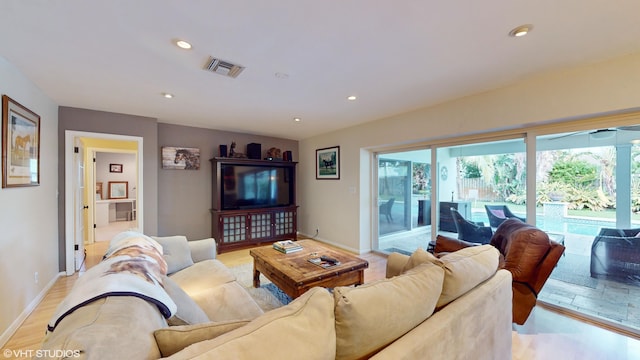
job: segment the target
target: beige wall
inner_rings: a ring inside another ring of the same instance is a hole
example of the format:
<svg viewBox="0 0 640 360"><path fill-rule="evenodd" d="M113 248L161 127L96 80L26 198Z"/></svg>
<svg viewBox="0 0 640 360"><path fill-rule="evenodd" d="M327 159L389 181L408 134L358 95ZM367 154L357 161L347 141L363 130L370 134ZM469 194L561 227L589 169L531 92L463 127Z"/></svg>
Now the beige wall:
<svg viewBox="0 0 640 360"><path fill-rule="evenodd" d="M39 115L41 119L40 140L40 187L0 188L0 228L2 232L0 239L0 312L0 344L4 343L27 314L37 303L42 292L58 275L58 246L57 195L58 177L57 136L58 118L57 105L45 95L15 67L0 56L0 93L8 96ZM34 275L37 271L39 280L36 284Z"/></svg>
<svg viewBox="0 0 640 360"><path fill-rule="evenodd" d="M487 132L579 118L600 114L640 108L640 53L601 63L549 73L527 79L507 87L467 97L427 108L300 141L299 185L298 190L300 208L299 221L299 231L312 235L316 228L320 228L319 238L355 251L365 251L371 248L371 210L370 149L382 148L391 144L406 144L424 142L435 139ZM341 145L341 181L315 180L315 149Z"/></svg>

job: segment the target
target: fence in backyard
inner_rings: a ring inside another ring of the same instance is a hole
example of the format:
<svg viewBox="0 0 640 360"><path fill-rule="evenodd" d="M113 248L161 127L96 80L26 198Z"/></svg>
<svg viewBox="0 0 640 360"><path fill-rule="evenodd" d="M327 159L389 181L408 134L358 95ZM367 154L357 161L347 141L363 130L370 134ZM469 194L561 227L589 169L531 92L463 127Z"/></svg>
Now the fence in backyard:
<svg viewBox="0 0 640 360"><path fill-rule="evenodd" d="M458 194L460 194L460 199L468 200L487 201L504 201L500 199L490 186L486 184L482 178L462 178L458 180ZM407 190L407 178L403 176L385 176L379 178L380 194L384 199L392 197L402 198Z"/></svg>
<svg viewBox="0 0 640 360"><path fill-rule="evenodd" d="M488 201L501 201L490 186L486 184L482 178L460 178L459 181L459 193L461 199L469 200Z"/></svg>

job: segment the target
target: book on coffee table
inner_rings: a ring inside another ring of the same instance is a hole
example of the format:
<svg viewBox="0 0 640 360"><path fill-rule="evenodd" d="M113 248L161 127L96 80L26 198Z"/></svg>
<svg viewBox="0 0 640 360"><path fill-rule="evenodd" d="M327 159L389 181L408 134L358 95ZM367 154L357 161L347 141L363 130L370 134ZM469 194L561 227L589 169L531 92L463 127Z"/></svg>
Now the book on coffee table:
<svg viewBox="0 0 640 360"><path fill-rule="evenodd" d="M297 243L291 240L285 240L283 241L274 242L272 247L276 250L286 254L294 252L300 251L304 248L303 247Z"/></svg>
<svg viewBox="0 0 640 360"><path fill-rule="evenodd" d="M338 260L338 262L333 262L324 260L319 257L315 257L317 258L312 258L308 259L308 261L325 269L340 265L341 264Z"/></svg>

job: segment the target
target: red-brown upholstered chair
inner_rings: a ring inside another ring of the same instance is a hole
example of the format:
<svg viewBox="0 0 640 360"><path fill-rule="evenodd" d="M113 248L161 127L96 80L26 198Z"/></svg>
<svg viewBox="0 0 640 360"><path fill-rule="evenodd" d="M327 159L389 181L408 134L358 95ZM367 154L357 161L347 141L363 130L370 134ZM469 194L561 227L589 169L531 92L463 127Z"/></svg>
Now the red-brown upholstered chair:
<svg viewBox="0 0 640 360"><path fill-rule="evenodd" d="M564 246L549 239L545 232L533 226L514 218L505 220L498 228L491 239L491 245L497 248L504 257L504 262L501 262L501 267L511 271L513 278L512 286L513 292L513 299L512 316L513 322L520 325L524 324L537 301L537 296L559 260L564 251ZM455 239L438 236L434 252L438 254L444 252L451 252L473 244Z"/></svg>

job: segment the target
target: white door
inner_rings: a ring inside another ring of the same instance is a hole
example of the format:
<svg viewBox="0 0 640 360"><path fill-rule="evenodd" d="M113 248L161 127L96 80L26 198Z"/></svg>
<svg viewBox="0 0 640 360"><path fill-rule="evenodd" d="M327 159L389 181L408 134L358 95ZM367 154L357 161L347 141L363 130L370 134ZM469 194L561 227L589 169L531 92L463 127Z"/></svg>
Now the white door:
<svg viewBox="0 0 640 360"><path fill-rule="evenodd" d="M84 151L81 140L77 136L74 140L73 168L74 196L74 257L75 271L81 270L85 259L84 248L84 220L87 213L88 207L84 200L85 189L84 172Z"/></svg>

